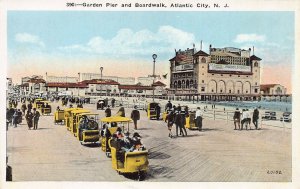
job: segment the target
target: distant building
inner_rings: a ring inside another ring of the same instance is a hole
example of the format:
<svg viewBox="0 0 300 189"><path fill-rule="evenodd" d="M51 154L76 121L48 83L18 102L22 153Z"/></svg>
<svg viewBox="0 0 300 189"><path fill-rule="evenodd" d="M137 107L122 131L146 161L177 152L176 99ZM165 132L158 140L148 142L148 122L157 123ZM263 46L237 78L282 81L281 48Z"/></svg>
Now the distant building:
<svg viewBox="0 0 300 189"><path fill-rule="evenodd" d="M46 82L49 83L74 83L79 81L78 77L61 76L60 76L46 76Z"/></svg>
<svg viewBox="0 0 300 189"><path fill-rule="evenodd" d="M247 50L230 47L220 48L213 48L210 44L209 53L207 53L201 50L197 52L195 48L182 51L180 50L175 52L175 56L170 61L170 88L168 92L168 95L196 97L200 100L257 100L260 94L260 69L261 59L254 55L250 56L251 50L250 48Z"/></svg>
<svg viewBox="0 0 300 189"><path fill-rule="evenodd" d="M110 76L102 76L102 79L111 80L113 80L121 84L128 85L135 84L135 78L133 77L126 77ZM101 74L93 73L80 73L79 80L80 81L96 79L101 79Z"/></svg>
<svg viewBox="0 0 300 189"><path fill-rule="evenodd" d="M279 84L263 84L265 85L260 85L260 91L262 95L286 95L286 93L287 89L283 86Z"/></svg>
<svg viewBox="0 0 300 189"><path fill-rule="evenodd" d="M137 79L137 83L140 83L141 85L150 86L153 84L153 78L149 77L138 77Z"/></svg>
<svg viewBox="0 0 300 189"><path fill-rule="evenodd" d="M23 81L22 79L22 83L23 82L20 86L20 89L21 95L40 95L41 93L45 93L46 89L46 81L43 79L39 77L32 77L34 78L29 78L29 80L27 79Z"/></svg>

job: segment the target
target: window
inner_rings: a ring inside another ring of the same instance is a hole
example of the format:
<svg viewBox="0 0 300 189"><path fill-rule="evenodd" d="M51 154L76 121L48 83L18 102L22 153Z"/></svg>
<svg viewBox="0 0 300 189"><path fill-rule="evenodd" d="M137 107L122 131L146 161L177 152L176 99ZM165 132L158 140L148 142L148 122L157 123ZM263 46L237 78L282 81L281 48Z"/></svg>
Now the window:
<svg viewBox="0 0 300 189"><path fill-rule="evenodd" d="M204 83L204 80L202 80L202 83Z"/></svg>
<svg viewBox="0 0 300 189"><path fill-rule="evenodd" d="M224 92L222 91L224 90L220 89L220 93Z"/></svg>
<svg viewBox="0 0 300 189"><path fill-rule="evenodd" d="M238 95L240 92L240 90L237 90Z"/></svg>
<svg viewBox="0 0 300 189"><path fill-rule="evenodd" d="M223 74L220 75L223 76Z"/></svg>
<svg viewBox="0 0 300 189"><path fill-rule="evenodd" d="M212 92L214 92L213 88L211 91Z"/></svg>
<svg viewBox="0 0 300 189"><path fill-rule="evenodd" d="M204 57L201 59L201 63L206 63L206 59Z"/></svg>
<svg viewBox="0 0 300 189"><path fill-rule="evenodd" d="M257 93L259 91L256 89L254 89L254 92Z"/></svg>
<svg viewBox="0 0 300 189"><path fill-rule="evenodd" d="M231 93L231 89L230 88L229 93Z"/></svg>
<svg viewBox="0 0 300 189"><path fill-rule="evenodd" d="M237 76L240 77L240 75Z"/></svg>
<svg viewBox="0 0 300 189"><path fill-rule="evenodd" d="M205 87L201 87L201 92L205 92Z"/></svg>
<svg viewBox="0 0 300 189"><path fill-rule="evenodd" d="M254 64L254 67L258 67L258 63L257 60Z"/></svg>

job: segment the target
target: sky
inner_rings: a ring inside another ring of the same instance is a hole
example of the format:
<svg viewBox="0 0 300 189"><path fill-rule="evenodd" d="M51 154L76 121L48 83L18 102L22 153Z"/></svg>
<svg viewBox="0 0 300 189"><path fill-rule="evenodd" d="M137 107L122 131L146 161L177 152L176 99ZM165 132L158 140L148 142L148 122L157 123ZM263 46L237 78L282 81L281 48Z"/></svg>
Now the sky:
<svg viewBox="0 0 300 189"><path fill-rule="evenodd" d="M254 54L262 59L262 67L261 84L278 83L284 85L290 93L292 89L292 74L294 74L294 42L295 30L293 12L259 12L255 11L247 12L221 12L185 11L175 12L169 11L165 12L147 11L140 12L102 11L8 11L7 21L8 65L7 76L13 78L13 82L20 82L21 76L40 75L48 75L76 77L78 72L87 72L100 73L100 66L104 67L102 75L119 76L129 76L133 77L146 76L152 74L153 61L152 54L157 54L156 65L156 74L166 74L169 70L169 60L175 56L175 50L192 48L194 43L197 50L200 50L200 41L204 41L202 50L208 52L209 45L219 48L226 47L235 47L243 49L248 49L254 47Z"/></svg>

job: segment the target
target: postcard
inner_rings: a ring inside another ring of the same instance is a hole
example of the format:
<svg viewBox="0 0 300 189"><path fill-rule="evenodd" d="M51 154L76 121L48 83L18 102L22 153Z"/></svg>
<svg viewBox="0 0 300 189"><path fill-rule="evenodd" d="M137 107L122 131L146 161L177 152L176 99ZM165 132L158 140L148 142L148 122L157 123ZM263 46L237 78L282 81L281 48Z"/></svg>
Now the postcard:
<svg viewBox="0 0 300 189"><path fill-rule="evenodd" d="M299 49L297 40L299 15L299 4L296 0L282 1L259 0L240 2L232 0L224 1L147 1L143 0L109 1L98 0L46 1L29 0L20 2L13 0L0 2L1 10L1 53L3 88L2 103L6 110L1 133L1 162L3 170L1 175L3 188L43 187L48 188L86 188L90 187L125 188L145 188L162 187L183 188L187 187L232 188L299 188L299 146L297 122L298 105L298 74L297 53Z"/></svg>

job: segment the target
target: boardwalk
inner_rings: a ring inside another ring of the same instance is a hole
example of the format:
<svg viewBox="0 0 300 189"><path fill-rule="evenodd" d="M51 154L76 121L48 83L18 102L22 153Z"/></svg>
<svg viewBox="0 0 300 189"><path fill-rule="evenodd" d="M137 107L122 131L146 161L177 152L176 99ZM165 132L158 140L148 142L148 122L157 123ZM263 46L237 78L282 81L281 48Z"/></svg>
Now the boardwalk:
<svg viewBox="0 0 300 189"><path fill-rule="evenodd" d="M194 181L198 182L207 181L291 181L292 173L291 136L291 129L287 129L265 126L261 130L241 131L234 131L232 123L221 120L204 119L204 132L194 131L188 131L188 136L171 139L167 137L168 133L166 125L163 121L147 120L145 111L141 111L141 119L138 127L144 143L149 151L149 170L146 181L150 182L165 181ZM132 179L120 175L111 168L111 160L105 156L98 146L82 146L78 141L64 126L54 125L52 116L41 117L39 130L28 130L25 124L17 128L10 127L7 135L9 162L13 169L13 181L132 181ZM95 109L95 105L84 105L103 116L105 112ZM131 109L126 109L126 115L130 115ZM281 174L269 174L279 170ZM116 113L117 109L113 109L112 114Z"/></svg>

